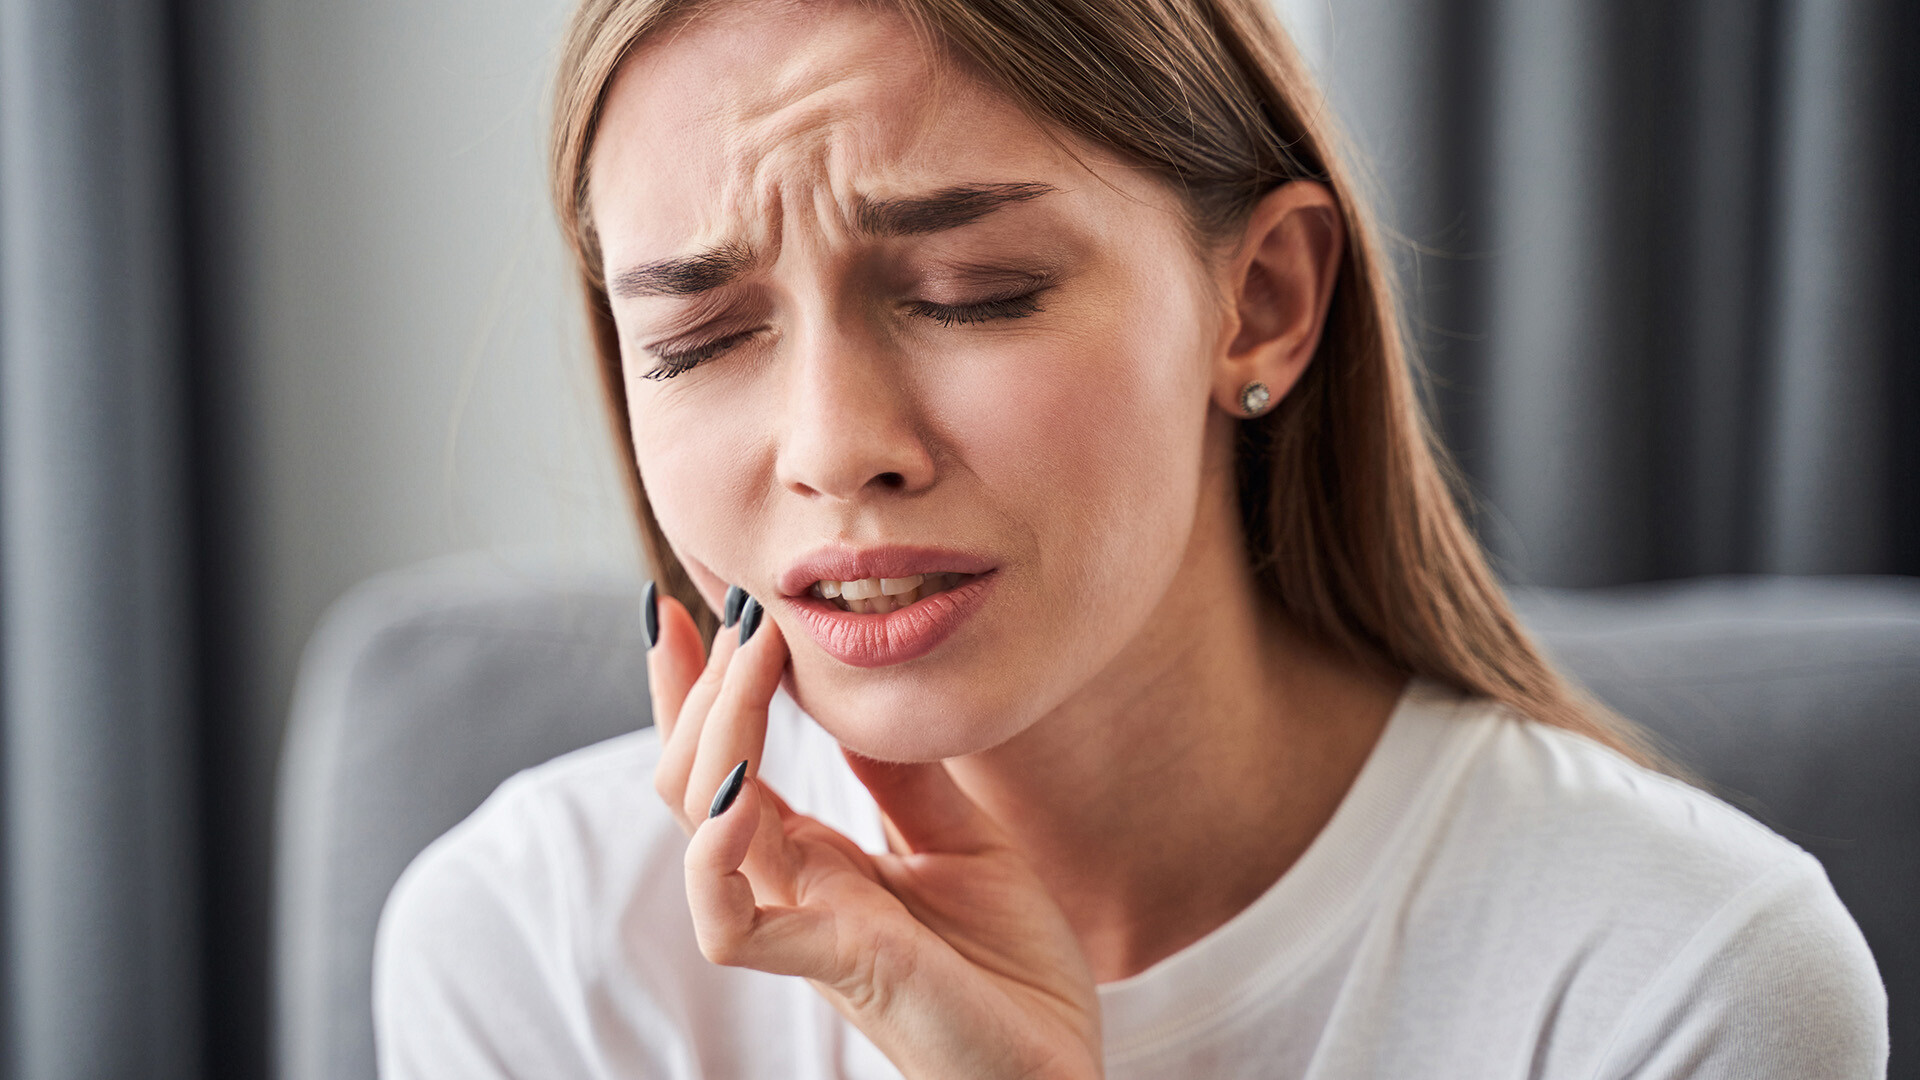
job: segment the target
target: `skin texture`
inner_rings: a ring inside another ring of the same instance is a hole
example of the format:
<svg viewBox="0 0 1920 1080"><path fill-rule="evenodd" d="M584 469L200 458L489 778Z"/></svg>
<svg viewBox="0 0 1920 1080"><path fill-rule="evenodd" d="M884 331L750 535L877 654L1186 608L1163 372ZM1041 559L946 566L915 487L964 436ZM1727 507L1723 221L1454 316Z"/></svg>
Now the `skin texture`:
<svg viewBox="0 0 1920 1080"><path fill-rule="evenodd" d="M1301 181L1270 192L1232 243L1197 252L1175 192L1106 152L1042 128L959 64L930 53L903 21L854 6L741 2L717 6L637 49L613 83L590 168L590 205L612 282L658 260L724 249L746 268L734 281L696 296L614 296L636 452L652 506L670 542L716 611L730 582L767 603L766 623L744 647L726 633L708 658L684 608L663 599L660 641L648 658L665 750L655 784L689 829L688 893L703 948L711 959L807 977L910 1076L1098 1075L1096 982L1138 972L1219 926L1275 882L1325 824L1377 739L1401 680L1306 641L1264 605L1252 579L1232 489L1239 388L1257 378L1282 396L1313 357L1345 238L1327 190ZM775 583L797 557L826 543L938 545L991 559L996 583L983 606L933 652L889 667L850 667L815 646ZM870 858L751 780L732 810L707 823L706 804L736 761L760 762L768 698L781 683L840 742L887 816L894 854ZM884 238L862 228L862 206L968 184L1044 185L1050 190L956 228ZM1018 315L932 317L925 305L974 305L1038 280L1045 286ZM728 347L671 379L648 378L666 353L721 341Z"/></svg>

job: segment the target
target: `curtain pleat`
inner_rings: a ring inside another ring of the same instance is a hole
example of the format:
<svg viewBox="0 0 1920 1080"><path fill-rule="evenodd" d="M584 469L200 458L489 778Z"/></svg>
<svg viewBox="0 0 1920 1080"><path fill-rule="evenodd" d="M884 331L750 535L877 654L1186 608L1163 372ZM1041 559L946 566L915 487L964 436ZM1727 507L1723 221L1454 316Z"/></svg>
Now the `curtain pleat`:
<svg viewBox="0 0 1920 1080"><path fill-rule="evenodd" d="M1877 21L1868 5L1856 3L1790 4L1783 18L1776 169L1780 184L1772 225L1779 251L1773 265L1770 399L1765 417L1767 474L1762 496L1762 559L1769 565L1833 572L1867 572L1885 564L1888 538L1885 465L1891 425L1860 420L1877 417L1888 390L1888 343L1882 339L1886 253L1881 249L1882 221L1915 208L1878 205L1873 188L1879 177L1873 103L1878 73L1872 60ZM1904 363L1917 359L1909 341Z"/></svg>
<svg viewBox="0 0 1920 1080"><path fill-rule="evenodd" d="M1471 482L1476 521L1505 574L1524 583L1581 586L1720 573L1920 573L1920 485L1910 484L1920 414L1920 294L1910 252L1920 237L1914 122L1920 85L1908 56L1920 18L1894 0L1713 2L1709 0L1332 0L1322 77L1377 181L1442 429Z"/></svg>
<svg viewBox="0 0 1920 1080"><path fill-rule="evenodd" d="M24 1078L184 1078L198 1075L199 1034L192 763L194 757L188 511L167 7L147 0L0 0L0 643L0 751L4 752L3 959L7 1076Z"/></svg>

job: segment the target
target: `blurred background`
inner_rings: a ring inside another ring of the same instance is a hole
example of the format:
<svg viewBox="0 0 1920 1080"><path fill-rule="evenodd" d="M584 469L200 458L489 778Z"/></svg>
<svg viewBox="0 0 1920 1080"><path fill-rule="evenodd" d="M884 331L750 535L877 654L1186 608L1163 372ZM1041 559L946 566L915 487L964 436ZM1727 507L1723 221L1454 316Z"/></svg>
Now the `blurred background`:
<svg viewBox="0 0 1920 1080"><path fill-rule="evenodd" d="M638 559L543 178L544 104L566 0L0 0L0 843L0 1075L26 1077L269 1076L269 923L276 765L299 653L329 602L369 574L476 548L507 566L633 568ZM1443 432L1465 469L1480 530L1512 582L1575 587L1737 573L1920 575L1920 143L1920 8L1901 0L1281 0L1282 12L1352 135L1389 227Z"/></svg>

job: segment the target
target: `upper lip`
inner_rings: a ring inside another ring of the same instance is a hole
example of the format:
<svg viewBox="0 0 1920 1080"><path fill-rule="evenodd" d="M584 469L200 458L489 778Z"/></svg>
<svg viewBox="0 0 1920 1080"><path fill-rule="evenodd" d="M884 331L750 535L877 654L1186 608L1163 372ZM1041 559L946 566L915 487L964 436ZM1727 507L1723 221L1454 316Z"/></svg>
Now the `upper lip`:
<svg viewBox="0 0 1920 1080"><path fill-rule="evenodd" d="M818 581L853 581L871 578L902 578L914 575L947 572L978 575L996 568L993 561L979 555L933 546L898 545L864 548L830 545L804 555L780 574L778 585L782 594L791 597L803 595Z"/></svg>

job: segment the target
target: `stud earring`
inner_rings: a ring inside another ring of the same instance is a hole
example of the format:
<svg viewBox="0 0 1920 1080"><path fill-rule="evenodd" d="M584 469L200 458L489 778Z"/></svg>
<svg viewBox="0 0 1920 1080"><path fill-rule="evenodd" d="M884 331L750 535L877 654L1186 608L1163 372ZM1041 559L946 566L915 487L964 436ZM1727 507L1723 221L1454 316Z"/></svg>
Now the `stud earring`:
<svg viewBox="0 0 1920 1080"><path fill-rule="evenodd" d="M1243 412L1249 417L1257 417L1265 412L1271 402L1271 392L1263 382L1253 381L1246 384L1239 392L1238 399Z"/></svg>

